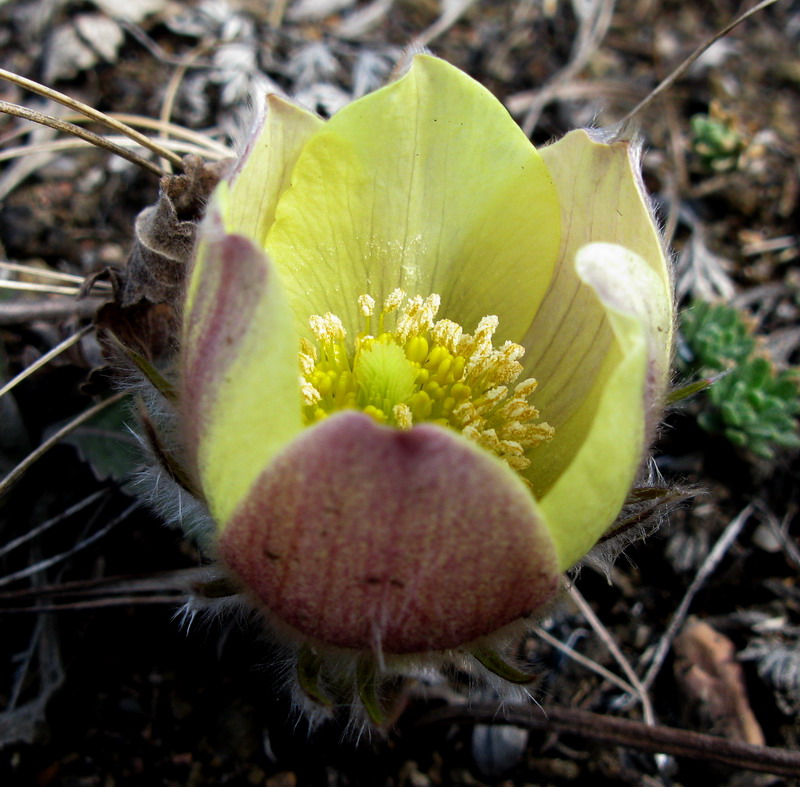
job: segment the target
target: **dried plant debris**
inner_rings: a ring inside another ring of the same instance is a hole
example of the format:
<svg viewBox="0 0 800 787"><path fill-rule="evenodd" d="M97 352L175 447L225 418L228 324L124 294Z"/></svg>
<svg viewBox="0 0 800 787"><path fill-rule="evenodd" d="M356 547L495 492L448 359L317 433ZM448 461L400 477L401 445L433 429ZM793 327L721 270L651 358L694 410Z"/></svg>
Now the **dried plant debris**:
<svg viewBox="0 0 800 787"><path fill-rule="evenodd" d="M326 116L383 84L407 62L409 48L428 47L492 89L540 144L578 125L612 126L666 74L742 9L732 0L707 5L629 0L470 2L443 0L194 0L190 2L97 0L87 3L10 0L0 4L0 64L109 112L125 112L149 123L161 118L202 135L186 140L155 125L143 129L184 155L184 142L215 153L162 181L104 153L79 148L52 130L1 117L0 262L48 272L49 278L3 267L0 282L0 332L4 382L82 330L90 331L0 398L0 464L7 473L53 431L94 404L86 393L108 395L111 377L167 372L179 319L177 305L198 219L224 163L213 163L244 139L268 92L277 92ZM605 574L588 565L575 580L604 630L642 681L659 655L642 700L603 639L564 601L516 654L538 679L526 689L541 705L580 707L605 716L637 719L648 701L657 721L676 720L738 740L758 741L759 726L771 747L800 746L800 628L796 369L800 363L800 242L797 226L800 184L800 10L780 1L740 26L635 120L645 147L644 175L676 260L674 279L682 307L678 381L717 378L710 390L685 401L663 430L658 466L666 485L705 492L671 513L657 534L629 547ZM140 783L142 771L173 784L555 784L712 784L733 787L737 771L657 757L568 735L497 724L497 717L418 728L415 723L433 707L467 707L471 674L454 674L449 684L417 674L395 736L342 747L340 729L296 730L266 665L283 658L233 624L224 628L191 613L180 631L171 616L189 594L178 572L199 570L197 553L119 492L140 463L125 404L86 424L31 467L0 507L0 603L0 783L14 784ZM5 83L2 98L61 117L68 113ZM749 505L752 518L716 551L722 531ZM689 610L714 628L695 625L670 646ZM193 581L198 608L214 579ZM88 298L74 299L85 275L95 277Z"/></svg>
<svg viewBox="0 0 800 787"><path fill-rule="evenodd" d="M765 741L763 733L750 707L741 666L735 659L735 647L730 640L702 621L690 620L675 642L676 661L675 670L678 681L702 721L710 725L712 730L731 739L763 746Z"/></svg>
<svg viewBox="0 0 800 787"><path fill-rule="evenodd" d="M783 713L796 721L800 715L800 638L796 632L794 637L788 636L771 640L759 639L753 641L739 656L740 661L755 661L759 677L773 690L776 703Z"/></svg>
<svg viewBox="0 0 800 787"><path fill-rule="evenodd" d="M124 32L117 22L105 15L97 14L78 14L67 24L57 27L49 38L43 76L45 82L51 84L56 81L73 79L81 73L105 63L114 63L124 39Z"/></svg>
<svg viewBox="0 0 800 787"><path fill-rule="evenodd" d="M90 283L107 276L114 284L114 297L98 311L96 322L99 339L108 358L120 362L120 345L141 354L148 360L164 362L173 352L177 340L179 301L194 246L197 224L203 215L205 204L220 175L228 166L227 162L207 164L194 155L184 159L184 173L163 178L157 204L139 213L134 226L135 237L128 263L123 270L107 269L91 279Z"/></svg>
<svg viewBox="0 0 800 787"><path fill-rule="evenodd" d="M18 668L10 674L12 685L2 684L2 690L5 700L0 708L0 751L16 744L33 744L41 738L42 730L46 728L48 703L64 681L64 669L59 648L57 626L52 618L44 615L37 618L32 626L28 626L29 640L24 648L15 654ZM17 647L20 640L7 640L9 647Z"/></svg>

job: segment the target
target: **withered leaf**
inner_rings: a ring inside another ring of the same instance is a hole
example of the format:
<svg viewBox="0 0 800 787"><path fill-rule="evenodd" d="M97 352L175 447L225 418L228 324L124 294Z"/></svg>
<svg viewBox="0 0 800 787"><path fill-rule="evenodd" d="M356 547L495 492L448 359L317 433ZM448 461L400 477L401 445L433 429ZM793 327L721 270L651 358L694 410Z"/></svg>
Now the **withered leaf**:
<svg viewBox="0 0 800 787"><path fill-rule="evenodd" d="M703 621L690 620L675 642L676 661L675 666L676 678L686 694L692 699L703 721L711 723L713 731L735 741L764 745L763 733L750 707L741 666L735 659L735 648L732 642Z"/></svg>

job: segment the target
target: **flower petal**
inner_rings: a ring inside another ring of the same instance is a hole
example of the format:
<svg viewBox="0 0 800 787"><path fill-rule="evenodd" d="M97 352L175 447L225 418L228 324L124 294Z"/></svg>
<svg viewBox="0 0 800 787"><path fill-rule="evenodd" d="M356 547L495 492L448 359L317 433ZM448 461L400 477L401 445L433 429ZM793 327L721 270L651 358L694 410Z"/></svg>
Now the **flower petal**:
<svg viewBox="0 0 800 787"><path fill-rule="evenodd" d="M291 173L304 144L325 122L312 113L275 95L271 95L267 97L265 113L260 130L249 142L230 186L231 209L225 219L228 232L243 235L254 240L259 247L264 247L268 231L273 223L278 199L290 184Z"/></svg>
<svg viewBox="0 0 800 787"><path fill-rule="evenodd" d="M584 131L573 131L558 142L540 151L556 182L562 210L562 240L558 266L546 296L523 342L526 349L524 374L536 377L539 382L535 400L544 420L556 428L557 438L534 449L529 477L538 496L542 496L569 464L587 433L589 414L597 408L605 359L615 339L602 304L591 287L584 282L573 265L580 248L592 242L607 242L621 245L635 253L660 284L656 291L640 296L661 304L660 314L671 313L669 272L656 227L644 198L635 163L628 143L603 144L595 141ZM654 397L664 391L673 331L669 318L651 347L661 379L653 388Z"/></svg>
<svg viewBox="0 0 800 787"><path fill-rule="evenodd" d="M519 338L531 319L549 283L559 242L559 209L552 181L537 152L500 104L484 87L440 59L417 55L409 72L396 82L345 107L308 141L292 174L292 186L282 197L266 245L284 280L303 330L309 313L338 313L349 330L363 324L354 297L367 292L380 301L396 287L424 296L437 291L442 297L440 316L459 321L469 331L487 314L502 315L498 338Z"/></svg>
<svg viewBox="0 0 800 787"><path fill-rule="evenodd" d="M212 514L218 523L224 523L267 462L302 428L298 372L297 339L292 318L279 283L264 253L248 239L223 232L218 207L212 205L201 233L201 240L189 283L184 318L179 399L181 403L184 439Z"/></svg>
<svg viewBox="0 0 800 787"><path fill-rule="evenodd" d="M546 521L553 524L551 535L556 543L561 571L565 570L586 554L617 516L638 471L649 438L647 426L653 395L663 395L664 373L660 357L661 337L669 331L671 323L671 303L663 281L639 256L622 247L598 242L579 249L575 264L577 275L594 293L603 310L612 339L599 365L588 395L578 404L567 425L552 442L567 441L566 451L572 454L568 465L539 501ZM537 462L548 461L537 454Z"/></svg>
<svg viewBox="0 0 800 787"><path fill-rule="evenodd" d="M220 536L219 553L272 614L305 635L330 645L395 653L450 649L491 633L538 608L555 593L558 578L553 547L528 489L513 471L453 432L427 423L406 431L381 426L362 413L350 411L332 416L304 432L263 473Z"/></svg>

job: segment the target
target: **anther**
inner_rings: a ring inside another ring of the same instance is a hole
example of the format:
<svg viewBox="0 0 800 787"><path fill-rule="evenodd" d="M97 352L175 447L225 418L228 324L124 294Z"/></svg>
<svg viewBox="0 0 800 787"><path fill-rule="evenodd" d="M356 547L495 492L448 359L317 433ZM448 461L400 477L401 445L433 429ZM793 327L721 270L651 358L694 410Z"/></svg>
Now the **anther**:
<svg viewBox="0 0 800 787"><path fill-rule="evenodd" d="M383 310L383 314L389 314L398 308L402 303L405 298L405 293L402 289L398 288L390 293L388 297L384 301Z"/></svg>
<svg viewBox="0 0 800 787"><path fill-rule="evenodd" d="M358 297L358 303L362 316L367 318L373 316L376 303L374 299L369 294L364 294Z"/></svg>
<svg viewBox="0 0 800 787"><path fill-rule="evenodd" d="M313 333L321 344L343 341L346 337L346 332L342 323L339 317L331 313L327 313L323 316L317 315L311 315L309 318L309 325Z"/></svg>
<svg viewBox="0 0 800 787"><path fill-rule="evenodd" d="M408 405L401 403L394 406L393 411L393 415L396 426L401 429L406 430L410 429L412 426L412 412Z"/></svg>

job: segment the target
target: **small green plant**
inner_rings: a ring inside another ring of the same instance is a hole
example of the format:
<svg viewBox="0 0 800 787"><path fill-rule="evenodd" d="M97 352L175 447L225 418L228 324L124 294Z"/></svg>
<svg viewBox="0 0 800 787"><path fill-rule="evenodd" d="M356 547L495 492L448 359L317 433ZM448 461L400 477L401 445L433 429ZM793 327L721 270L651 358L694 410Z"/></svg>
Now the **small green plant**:
<svg viewBox="0 0 800 787"><path fill-rule="evenodd" d="M744 362L756 350L756 342L752 329L745 315L736 309L722 304L713 304L702 301L695 301L690 308L683 311L681 315L681 333L689 351L682 363L692 371L705 369L717 372L729 369Z"/></svg>
<svg viewBox="0 0 800 787"><path fill-rule="evenodd" d="M710 114L697 114L691 118L692 147L704 169L713 172L728 172L737 168L741 154L747 146L746 140L735 126L731 119L723 115L712 106Z"/></svg>
<svg viewBox="0 0 800 787"><path fill-rule="evenodd" d="M685 344L681 362L685 371L691 374L710 377L723 374L709 390L709 407L698 416L698 422L706 431L723 434L734 445L744 448L765 459L774 459L777 447L800 448L797 418L800 414L800 376L797 369L778 371L768 359L757 354L757 344L752 327L743 313L728 305L697 302L681 314L681 329Z"/></svg>

